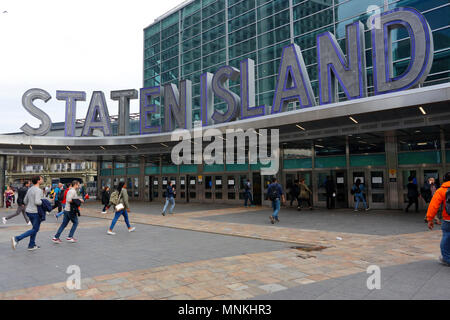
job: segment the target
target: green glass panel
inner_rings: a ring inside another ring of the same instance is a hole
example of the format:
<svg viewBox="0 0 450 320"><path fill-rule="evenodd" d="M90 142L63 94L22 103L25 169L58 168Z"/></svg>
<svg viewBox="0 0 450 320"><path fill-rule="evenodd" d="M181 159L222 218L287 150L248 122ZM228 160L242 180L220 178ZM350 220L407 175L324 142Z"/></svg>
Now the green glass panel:
<svg viewBox="0 0 450 320"><path fill-rule="evenodd" d="M441 152L439 151L429 151L427 152L412 152L400 153L398 156L398 161L399 165L422 164L437 164L441 163Z"/></svg>
<svg viewBox="0 0 450 320"><path fill-rule="evenodd" d="M260 163L256 164L252 164L251 166L251 170L254 171L258 171L262 169L260 168L267 168L271 166L271 163L265 165Z"/></svg>
<svg viewBox="0 0 450 320"><path fill-rule="evenodd" d="M227 172L242 171L248 171L248 164L228 164L230 165L226 165L226 170Z"/></svg>
<svg viewBox="0 0 450 320"><path fill-rule="evenodd" d="M337 156L335 157L319 157L315 159L315 167L318 168L326 168L341 167L345 167L346 165L346 157L344 156Z"/></svg>
<svg viewBox="0 0 450 320"><path fill-rule="evenodd" d="M160 167L155 167L151 166L153 167L146 167L145 170L145 174L147 175L158 174L160 173L159 168Z"/></svg>
<svg viewBox="0 0 450 320"><path fill-rule="evenodd" d="M446 162L449 163L450 163L450 150L447 150L446 153Z"/></svg>
<svg viewBox="0 0 450 320"><path fill-rule="evenodd" d="M115 176L122 175L126 175L126 169L124 168L119 168L121 169L116 169L114 170L114 174Z"/></svg>
<svg viewBox="0 0 450 320"><path fill-rule="evenodd" d="M374 166L385 166L386 164L386 158L385 154L378 154L374 155L354 155L350 156L350 166L353 167Z"/></svg>
<svg viewBox="0 0 450 320"><path fill-rule="evenodd" d="M206 172L223 172L225 166L216 164L214 165L205 165L203 171Z"/></svg>
<svg viewBox="0 0 450 320"><path fill-rule="evenodd" d="M300 159L292 159L284 160L284 169L295 169L308 168L312 168L312 158L304 158Z"/></svg>
<svg viewBox="0 0 450 320"><path fill-rule="evenodd" d="M140 168L136 167L138 168L128 168L127 170L127 174L130 175L139 175L140 173Z"/></svg>
<svg viewBox="0 0 450 320"><path fill-rule="evenodd" d="M112 170L110 169L104 169L100 170L100 175L103 176L111 176L112 174Z"/></svg>
<svg viewBox="0 0 450 320"><path fill-rule="evenodd" d="M196 173L198 172L198 168L197 165L181 165L180 168L180 173Z"/></svg>
<svg viewBox="0 0 450 320"><path fill-rule="evenodd" d="M176 173L174 174L178 173L178 167L176 166L163 166L162 169L162 173L165 174L171 174Z"/></svg>

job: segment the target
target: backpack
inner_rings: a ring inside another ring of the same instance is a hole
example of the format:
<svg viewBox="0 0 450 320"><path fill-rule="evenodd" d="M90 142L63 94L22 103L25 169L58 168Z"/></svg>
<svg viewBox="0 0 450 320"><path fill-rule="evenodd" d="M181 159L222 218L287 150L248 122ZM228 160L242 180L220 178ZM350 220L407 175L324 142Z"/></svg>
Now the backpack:
<svg viewBox="0 0 450 320"><path fill-rule="evenodd" d="M268 191L268 196L271 201L275 201L278 197L279 198L278 192L276 187L275 185L271 187Z"/></svg>
<svg viewBox="0 0 450 320"><path fill-rule="evenodd" d="M59 193L58 194L58 201L61 202L63 201L64 197L65 190L60 189Z"/></svg>
<svg viewBox="0 0 450 320"><path fill-rule="evenodd" d="M351 190L351 194L353 195L361 193L361 191L358 185L356 188L352 188Z"/></svg>
<svg viewBox="0 0 450 320"><path fill-rule="evenodd" d="M114 206L118 205L120 200L119 197L120 196L118 191L117 190L113 192L110 197L110 203L114 205Z"/></svg>
<svg viewBox="0 0 450 320"><path fill-rule="evenodd" d="M448 188L446 194L445 207L445 211L446 209L447 214L450 214L450 188Z"/></svg>

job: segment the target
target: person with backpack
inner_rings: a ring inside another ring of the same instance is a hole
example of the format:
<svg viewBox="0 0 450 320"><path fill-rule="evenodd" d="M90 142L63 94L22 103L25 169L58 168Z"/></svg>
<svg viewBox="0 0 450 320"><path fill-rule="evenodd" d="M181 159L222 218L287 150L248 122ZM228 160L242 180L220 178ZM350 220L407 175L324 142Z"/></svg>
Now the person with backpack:
<svg viewBox="0 0 450 320"><path fill-rule="evenodd" d="M30 185L30 181L25 181L22 186L18 191L18 195L17 202L18 206L16 212L13 214L2 218L3 222L3 224L6 224L8 219L9 220L13 218L13 217L17 216L21 213L22 213L27 224L27 225L31 225L31 223L25 211L25 206L24 202L23 202Z"/></svg>
<svg viewBox="0 0 450 320"><path fill-rule="evenodd" d="M292 185L290 189L290 197L291 195L290 207L292 207L294 201L297 201L297 208L300 209L300 202L299 197L300 193L299 180L296 179Z"/></svg>
<svg viewBox="0 0 450 320"><path fill-rule="evenodd" d="M428 226L431 231L434 227L434 220L441 206L443 207L442 213L443 217L443 222L441 228L443 234L440 246L441 252L441 256L439 260L443 265L450 266L450 172L447 172L444 177L444 182L442 186L435 193L430 203L428 208L427 215Z"/></svg>
<svg viewBox="0 0 450 320"><path fill-rule="evenodd" d="M110 202L110 190L109 186L105 186L101 194L102 203L104 206L102 212L102 214L106 214L107 213L106 210L108 210L109 207L108 206Z"/></svg>
<svg viewBox="0 0 450 320"><path fill-rule="evenodd" d="M58 208L58 213L62 211L62 203L64 196L63 184L61 183L59 183L57 187L54 190L54 194L55 194L54 198L54 202L53 209Z"/></svg>
<svg viewBox="0 0 450 320"><path fill-rule="evenodd" d="M76 243L78 240L73 237L78 225L78 217L77 213L78 207L75 201L76 199L82 203L85 202L77 196L77 191L79 187L79 181L75 180L71 183L71 187L68 191L66 197L66 205L64 209L64 217L63 221L56 234L52 239L52 242L58 244L63 243L60 239L61 234L67 226L69 222L72 222L72 227L66 240L67 242Z"/></svg>
<svg viewBox="0 0 450 320"><path fill-rule="evenodd" d="M431 177L427 179L427 180L424 184L424 185L421 189L421 195L424 200L427 207L427 210L431 200L435 193L439 188L439 184L436 182L434 177ZM441 223L439 219L439 215L438 213L435 217L435 222L437 225L441 225ZM425 223L428 223L427 217L426 215L424 219Z"/></svg>
<svg viewBox="0 0 450 320"><path fill-rule="evenodd" d="M366 211L370 210L369 209L366 202L364 195L364 193L365 189L364 184L362 184L360 179L357 179L351 190L351 194L355 196L355 207L354 211L358 213L358 209L360 201L362 201Z"/></svg>
<svg viewBox="0 0 450 320"><path fill-rule="evenodd" d="M170 181L166 191L165 194L166 200L165 205L161 214L164 216L166 215L166 211L169 203L171 203L171 207L169 213L172 214L173 214L173 210L175 206L175 203L174 196L176 193L176 191L173 185L172 181Z"/></svg>
<svg viewBox="0 0 450 320"><path fill-rule="evenodd" d="M15 250L19 242L28 237L30 237L28 248L29 251L33 251L41 248L36 245L35 241L40 228L41 222L45 220L45 216L41 217L39 208L43 203L43 191L40 187L40 184L43 183L43 178L40 176L36 176L32 178L32 182L33 186L28 190L25 196L23 201L25 206L25 210L28 217L32 225L32 229L26 232L21 235L17 236L11 238L12 249Z"/></svg>
<svg viewBox="0 0 450 320"><path fill-rule="evenodd" d="M273 214L269 217L271 223L274 224L276 220L276 222L280 222L279 218L278 217L281 206L281 204L280 199L284 204L285 202L285 196L281 186L278 182L277 178L275 176L273 179L272 177L272 182L268 187L268 198L272 203Z"/></svg>
<svg viewBox="0 0 450 320"><path fill-rule="evenodd" d="M254 206L253 197L252 198L251 187L251 183L249 179L247 179L244 185L244 197L245 201L244 206L247 207L248 207L248 200L250 200L250 206Z"/></svg>
<svg viewBox="0 0 450 320"><path fill-rule="evenodd" d="M405 210L405 212L408 212L409 209L412 204L415 204L415 212L418 212L418 203L419 193L417 184L414 184L414 179L411 175L408 179L407 189L408 191L407 196L409 201L408 205Z"/></svg>
<svg viewBox="0 0 450 320"><path fill-rule="evenodd" d="M301 204L305 201L307 202L310 210L313 210L313 207L311 201L312 192L306 184L304 178L303 178L301 179L300 180L300 202L298 210L301 210Z"/></svg>
<svg viewBox="0 0 450 320"><path fill-rule="evenodd" d="M128 197L128 191L127 193L125 182L121 181L118 186L117 190L112 193L110 197L110 206L114 206L115 216L113 220L108 230L106 234L113 235L117 234L113 232L113 230L117 222L121 215L123 215L126 224L129 232L134 232L136 227L131 227L128 214L130 211Z"/></svg>

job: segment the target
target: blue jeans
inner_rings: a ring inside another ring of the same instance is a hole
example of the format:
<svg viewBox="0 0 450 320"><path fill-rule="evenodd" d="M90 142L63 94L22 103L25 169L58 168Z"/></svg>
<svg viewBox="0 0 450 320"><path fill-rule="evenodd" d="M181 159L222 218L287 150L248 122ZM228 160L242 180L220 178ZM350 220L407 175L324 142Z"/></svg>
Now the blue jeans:
<svg viewBox="0 0 450 320"><path fill-rule="evenodd" d="M355 209L356 210L357 210L360 202L361 200L363 203L366 210L367 208L367 204L365 199L363 195L355 195L356 200Z"/></svg>
<svg viewBox="0 0 450 320"><path fill-rule="evenodd" d="M250 205L253 205L253 198L251 192L246 192L244 193L245 203L246 208L248 205L248 200L250 200Z"/></svg>
<svg viewBox="0 0 450 320"><path fill-rule="evenodd" d="M28 248L32 248L36 245L35 240L40 228L41 220L38 213L27 213L27 215L32 224L32 229L15 238L16 241L18 242L24 239L25 238L30 237L30 240Z"/></svg>
<svg viewBox="0 0 450 320"><path fill-rule="evenodd" d="M163 211L165 214L169 203L169 201L172 205L170 209L170 213L171 215L175 206L175 201L173 197L169 197L171 198L166 198L165 207L164 205Z"/></svg>
<svg viewBox="0 0 450 320"><path fill-rule="evenodd" d="M125 216L124 217L125 222L128 228L131 228L129 221L129 219L128 214L126 210L116 211L115 215L114 220L113 218L110 228L111 232L112 231L121 215Z"/></svg>
<svg viewBox="0 0 450 320"><path fill-rule="evenodd" d="M442 224L441 228L443 232L443 234L440 247L441 249L441 253L444 261L450 264L450 222L446 221L443 221Z"/></svg>
<svg viewBox="0 0 450 320"><path fill-rule="evenodd" d="M78 218L77 214L71 213L67 211L64 211L64 216L63 221L57 232L55 236L58 240L61 234L67 226L70 221L73 223L72 227L69 233L69 238L72 238L77 228L78 224Z"/></svg>
<svg viewBox="0 0 450 320"><path fill-rule="evenodd" d="M278 200L272 201L273 214L272 215L274 219L278 219L278 214L280 210L280 199L276 199Z"/></svg>

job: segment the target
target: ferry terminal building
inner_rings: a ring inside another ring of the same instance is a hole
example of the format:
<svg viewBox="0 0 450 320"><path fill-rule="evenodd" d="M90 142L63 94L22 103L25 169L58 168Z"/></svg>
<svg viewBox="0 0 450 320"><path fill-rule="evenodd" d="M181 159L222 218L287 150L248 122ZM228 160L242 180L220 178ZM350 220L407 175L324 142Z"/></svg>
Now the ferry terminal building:
<svg viewBox="0 0 450 320"><path fill-rule="evenodd" d="M158 19L144 30L144 87L152 87L187 79L192 81L193 96L192 117L194 124L201 120L200 95L200 77L206 72L213 73L224 64L239 68L239 62L248 57L256 62L256 104L272 106L283 47L295 42L300 47L315 95L318 101L317 35L330 30L345 51L346 25L359 20L365 25L370 15L367 10L368 5L377 5L382 13L402 7L414 7L426 18L431 29L434 42L434 59L428 77L420 88L374 96L371 32L365 27L368 97L349 101L339 86L339 102L302 109L298 103L290 103L289 111L212 126L224 131L232 128L251 129L280 129L280 169L278 177L285 189L296 179L303 177L313 192L314 206L326 207L324 183L327 176L331 176L337 187L336 207L347 208L354 204L349 190L356 178L362 179L367 188L367 200L371 208L390 209L402 209L405 203L407 178L414 175L420 187L429 176L440 179L449 168L450 158L450 20L450 5L448 1L380 0L276 0L272 1L258 0L196 0L186 2ZM129 134L118 136L117 122L113 122L114 137L64 137L64 130L53 130L50 135L41 137L18 134L0 136L0 153L5 161L7 155L16 157L39 156L51 158L74 159L97 162L97 187L115 186L121 181L126 182L131 199L145 201L162 201L162 194L169 180L176 183L178 202L227 203L241 204L244 196L243 182L248 178L252 181L254 197L257 203L264 203L264 196L270 176L261 176L261 165L244 164L224 165L186 165L174 166L170 158L171 146L170 133L139 135L139 120L130 117ZM411 60L411 42L407 31L400 29L393 32L392 40L393 72L397 76L406 71ZM151 116L152 125L164 124L164 112ZM227 105L217 98L215 108L223 110ZM238 91L240 82L230 84L230 90ZM0 160L0 171L4 172L5 162Z"/></svg>

